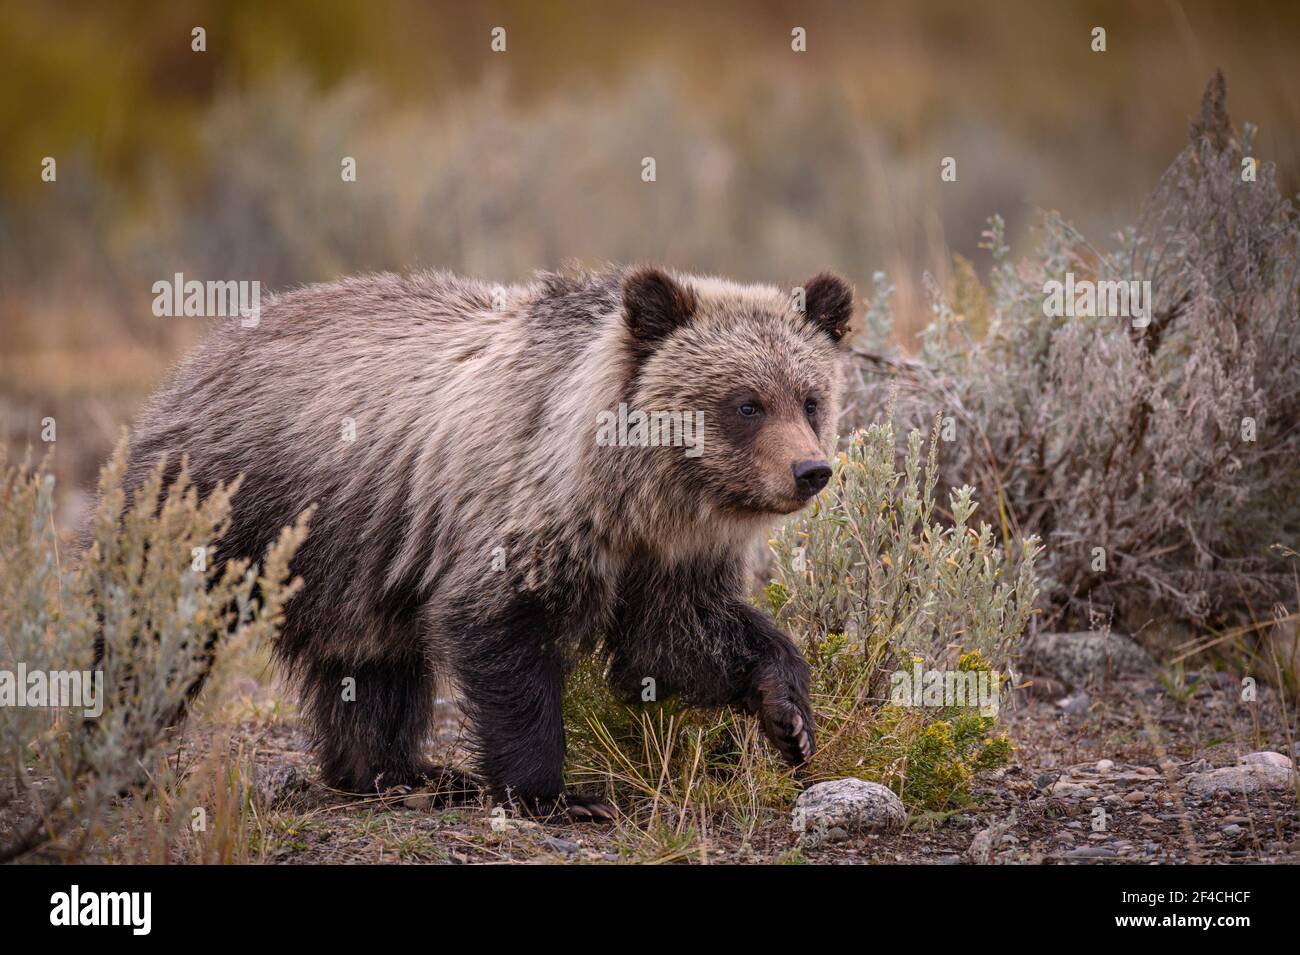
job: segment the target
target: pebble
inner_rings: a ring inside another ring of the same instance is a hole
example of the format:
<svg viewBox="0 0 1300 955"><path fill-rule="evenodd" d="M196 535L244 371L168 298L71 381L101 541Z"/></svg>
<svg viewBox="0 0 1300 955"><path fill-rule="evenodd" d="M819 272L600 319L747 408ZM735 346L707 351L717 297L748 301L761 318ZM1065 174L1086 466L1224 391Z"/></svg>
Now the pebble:
<svg viewBox="0 0 1300 955"><path fill-rule="evenodd" d="M1068 779L1060 779L1050 787L1050 791L1053 796L1065 798L1075 798L1093 796L1093 791L1087 786Z"/></svg>
<svg viewBox="0 0 1300 955"><path fill-rule="evenodd" d="M576 854L579 848L577 843L567 840L550 836L545 836L542 841L549 848L564 855L569 856Z"/></svg>
<svg viewBox="0 0 1300 955"><path fill-rule="evenodd" d="M1116 854L1114 850L1103 846L1084 846L1065 852L1065 858L1075 860L1104 859L1114 858Z"/></svg>
<svg viewBox="0 0 1300 955"><path fill-rule="evenodd" d="M254 792L256 800L265 807L274 807L285 803L307 788L307 781L301 772L292 764L263 769L259 766Z"/></svg>
<svg viewBox="0 0 1300 955"><path fill-rule="evenodd" d="M1266 751L1251 753L1240 757L1239 763L1246 765L1257 765L1274 766L1286 769L1292 768L1293 764L1291 759L1282 753Z"/></svg>

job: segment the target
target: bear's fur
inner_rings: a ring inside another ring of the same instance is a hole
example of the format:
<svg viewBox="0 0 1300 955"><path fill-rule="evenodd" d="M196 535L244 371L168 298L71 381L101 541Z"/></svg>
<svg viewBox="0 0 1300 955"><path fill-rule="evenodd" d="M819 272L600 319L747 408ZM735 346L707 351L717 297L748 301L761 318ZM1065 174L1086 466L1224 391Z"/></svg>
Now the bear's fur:
<svg viewBox="0 0 1300 955"><path fill-rule="evenodd" d="M220 555L259 557L281 528L313 504L312 529L292 564L307 586L289 605L276 653L299 685L324 781L352 791L418 784L441 773L422 756L438 677L450 678L463 700L480 777L494 795L529 811L600 815L601 809L562 792L565 739L560 700L566 668L577 653L599 647L608 658L611 685L636 700L647 677L662 698L673 693L698 704L746 706L792 764L811 756L814 742L805 663L792 642L746 599L747 559L777 516L797 510L827 481L840 395L840 344L852 312L852 293L842 280L824 273L806 284L804 312L793 309L790 292L644 268L542 274L529 284L501 287L444 273L366 276L287 292L265 304L257 328L225 324L189 356L141 415L132 435L127 485L136 488L164 452L173 471L183 454L200 492L243 474ZM598 414L629 410L703 412L702 454L681 447L607 446L596 440ZM344 700L344 679L355 679L355 701Z"/></svg>

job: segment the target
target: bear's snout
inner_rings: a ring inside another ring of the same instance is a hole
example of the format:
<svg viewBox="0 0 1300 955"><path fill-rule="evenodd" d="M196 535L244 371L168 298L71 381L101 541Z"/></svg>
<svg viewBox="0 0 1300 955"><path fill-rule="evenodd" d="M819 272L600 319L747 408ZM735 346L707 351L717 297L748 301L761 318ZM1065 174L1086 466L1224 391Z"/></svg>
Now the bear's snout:
<svg viewBox="0 0 1300 955"><path fill-rule="evenodd" d="M832 470L827 460L804 460L793 464L792 469L797 489L800 495L805 498L810 498L826 486L832 474Z"/></svg>

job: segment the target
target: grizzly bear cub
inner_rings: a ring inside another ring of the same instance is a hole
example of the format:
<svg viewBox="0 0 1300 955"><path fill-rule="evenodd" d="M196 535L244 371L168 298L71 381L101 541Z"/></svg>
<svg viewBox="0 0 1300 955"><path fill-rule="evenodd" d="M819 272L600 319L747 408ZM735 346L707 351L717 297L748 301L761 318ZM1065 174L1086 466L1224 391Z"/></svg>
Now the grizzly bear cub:
<svg viewBox="0 0 1300 955"><path fill-rule="evenodd" d="M243 474L221 555L257 557L298 513L315 504L311 531L292 564L306 587L289 605L275 654L297 682L325 782L355 792L448 780L423 754L439 677L455 686L466 713L479 780L498 799L529 813L606 819L608 806L564 792L565 733L560 703L567 668L577 654L599 647L613 688L634 700L650 685L658 697L746 708L787 761L798 765L815 751L807 665L789 638L747 600L748 558L777 517L801 509L828 481L840 391L841 343L852 314L854 294L841 278L822 273L794 292L642 268L542 274L529 284L501 287L442 273L368 276L291 291L265 304L257 327L222 326L189 356L143 414L132 436L127 487L136 487L164 453L173 472L183 454L200 492Z"/></svg>

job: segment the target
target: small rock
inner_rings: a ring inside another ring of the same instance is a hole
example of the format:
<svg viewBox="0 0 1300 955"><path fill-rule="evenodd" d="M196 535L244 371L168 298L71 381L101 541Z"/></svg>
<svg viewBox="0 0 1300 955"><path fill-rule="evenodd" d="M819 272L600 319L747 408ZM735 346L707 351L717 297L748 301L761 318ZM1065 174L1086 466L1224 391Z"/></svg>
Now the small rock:
<svg viewBox="0 0 1300 955"><path fill-rule="evenodd" d="M506 833L538 830L542 828L540 824L533 820L516 816L506 816L500 806L491 814L487 817L486 822L493 833Z"/></svg>
<svg viewBox="0 0 1300 955"><path fill-rule="evenodd" d="M1255 765L1274 766L1289 769L1293 766L1292 760L1283 753L1269 751L1251 753L1240 757L1239 763L1249 765Z"/></svg>
<svg viewBox="0 0 1300 955"><path fill-rule="evenodd" d="M1146 801L1148 797L1147 793L1139 790L1127 793L1123 797L1123 801L1127 803L1134 804Z"/></svg>
<svg viewBox="0 0 1300 955"><path fill-rule="evenodd" d="M1050 792L1053 796L1065 798L1079 798L1093 795L1092 789L1085 785L1066 779L1062 779L1051 785Z"/></svg>
<svg viewBox="0 0 1300 955"><path fill-rule="evenodd" d="M307 786L307 780L297 768L291 764L269 767L259 767L254 787L254 798L260 805L269 808L282 804L303 791Z"/></svg>
<svg viewBox="0 0 1300 955"><path fill-rule="evenodd" d="M1112 632L1085 631L1069 633L1040 633L1030 639L1024 653L1026 664L1056 677L1072 687L1080 687L1124 676L1139 676L1153 671L1155 665L1148 653L1127 636Z"/></svg>
<svg viewBox="0 0 1300 955"><path fill-rule="evenodd" d="M1066 859L1075 860L1106 859L1113 858L1117 855L1114 850L1101 846L1083 846L1064 853Z"/></svg>
<svg viewBox="0 0 1300 955"><path fill-rule="evenodd" d="M406 796L403 800L403 806L408 809L424 811L428 809L432 804L432 797L430 794L417 792Z"/></svg>
<svg viewBox="0 0 1300 955"><path fill-rule="evenodd" d="M792 829L814 840L828 838L834 829L841 829L846 834L856 831L899 828L906 818L906 811L899 797L884 785L851 777L814 784L798 796L792 814Z"/></svg>
<svg viewBox="0 0 1300 955"><path fill-rule="evenodd" d="M1239 793L1252 793L1270 790L1283 790L1293 787L1293 774L1290 769L1270 764L1251 764L1247 763L1213 770L1184 777L1182 784L1190 793L1206 796Z"/></svg>
<svg viewBox="0 0 1300 955"><path fill-rule="evenodd" d="M542 841L548 848L567 856L575 855L579 848L578 844L571 841L550 836L545 836Z"/></svg>
<svg viewBox="0 0 1300 955"><path fill-rule="evenodd" d="M1235 824L1228 824L1230 825L1223 826L1221 830L1225 836L1233 837L1238 835L1243 832L1242 826Z"/></svg>
<svg viewBox="0 0 1300 955"><path fill-rule="evenodd" d="M1087 715L1091 708L1091 699L1086 690L1079 689L1076 693L1057 701L1056 705L1062 709L1067 715L1078 717Z"/></svg>
<svg viewBox="0 0 1300 955"><path fill-rule="evenodd" d="M1106 774L1111 772L1115 765L1113 761L1109 759L1101 759L1096 764L1095 768L1098 773Z"/></svg>
<svg viewBox="0 0 1300 955"><path fill-rule="evenodd" d="M995 860L995 855L1000 845L1008 839L1008 834L1016 822L1016 813L1014 809L1005 820L1000 822L995 820L989 827L976 833L966 852L967 859L976 864L985 865L992 864Z"/></svg>

